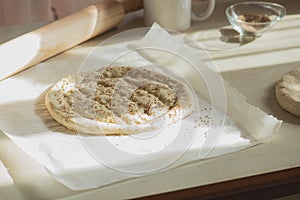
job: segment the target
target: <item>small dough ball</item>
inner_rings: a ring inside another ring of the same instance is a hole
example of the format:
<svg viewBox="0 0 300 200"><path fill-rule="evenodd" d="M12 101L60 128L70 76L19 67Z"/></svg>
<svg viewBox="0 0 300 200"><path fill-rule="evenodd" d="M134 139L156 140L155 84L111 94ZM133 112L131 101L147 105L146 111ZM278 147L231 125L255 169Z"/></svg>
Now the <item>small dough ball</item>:
<svg viewBox="0 0 300 200"><path fill-rule="evenodd" d="M282 76L281 79L277 82L276 87L276 97L278 102L282 108L291 113L295 115L300 117L300 68L297 68Z"/></svg>

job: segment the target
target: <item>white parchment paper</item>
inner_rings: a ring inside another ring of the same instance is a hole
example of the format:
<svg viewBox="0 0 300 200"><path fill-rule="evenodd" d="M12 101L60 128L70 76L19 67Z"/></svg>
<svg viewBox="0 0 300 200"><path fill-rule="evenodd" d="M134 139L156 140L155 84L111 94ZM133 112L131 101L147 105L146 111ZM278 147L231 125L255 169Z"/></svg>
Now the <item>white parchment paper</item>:
<svg viewBox="0 0 300 200"><path fill-rule="evenodd" d="M74 63L78 62L76 55L65 53L59 56L23 72L0 83L0 127L21 149L46 168L55 179L74 190L90 189L122 181L147 175L151 173L156 173L193 162L199 162L203 159L217 156L247 148L259 143L264 139L276 133L282 122L247 103L245 98L225 82L221 88L214 88L226 94L226 102L221 99L212 101L211 95L215 92L210 91L208 85L213 86L214 82L209 80L217 80L219 75L206 64L202 62L203 52L188 45L189 41L184 37L178 37L172 36L159 26L154 25L142 40L132 41L128 38L121 38L128 42L117 42L99 46L85 62L80 70L87 70L111 64L126 65L142 66L151 63L157 63L168 66L184 77L195 91L198 102L199 109L187 118L164 128L158 137L142 142L130 136L110 136L109 138L101 136L87 136L70 133L54 121L49 115L43 104L43 95L51 85L63 77L77 72L78 68L74 67ZM129 152L128 156L121 157L118 153L105 149L107 142L121 151ZM177 140L187 142L185 146L176 145L168 149ZM212 128L222 132L215 135L209 132ZM124 52L131 52L125 56L116 58L116 56ZM192 69L197 71L201 76L194 73ZM195 134L191 137L188 133ZM90 65L88 69L83 68ZM174 132L178 132L174 137Z"/></svg>
<svg viewBox="0 0 300 200"><path fill-rule="evenodd" d="M0 159L0 188L4 186L8 186L13 185L13 181L6 168Z"/></svg>

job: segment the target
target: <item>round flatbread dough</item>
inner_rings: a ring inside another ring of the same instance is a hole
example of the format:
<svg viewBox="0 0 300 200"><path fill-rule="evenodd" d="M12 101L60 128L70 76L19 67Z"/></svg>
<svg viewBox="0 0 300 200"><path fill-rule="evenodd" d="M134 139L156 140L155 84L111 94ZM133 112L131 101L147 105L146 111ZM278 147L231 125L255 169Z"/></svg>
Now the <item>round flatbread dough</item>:
<svg viewBox="0 0 300 200"><path fill-rule="evenodd" d="M127 135L160 128L166 120L177 121L187 116L192 113L193 109L192 93L189 87L185 84L160 72L143 67L107 67L89 72L83 72L73 75L64 78L51 87L45 96L45 104L50 114L55 120L69 129L85 134L110 135Z"/></svg>
<svg viewBox="0 0 300 200"><path fill-rule="evenodd" d="M276 87L276 96L277 100L283 109L295 115L300 117L300 68L297 68L286 74L277 82Z"/></svg>

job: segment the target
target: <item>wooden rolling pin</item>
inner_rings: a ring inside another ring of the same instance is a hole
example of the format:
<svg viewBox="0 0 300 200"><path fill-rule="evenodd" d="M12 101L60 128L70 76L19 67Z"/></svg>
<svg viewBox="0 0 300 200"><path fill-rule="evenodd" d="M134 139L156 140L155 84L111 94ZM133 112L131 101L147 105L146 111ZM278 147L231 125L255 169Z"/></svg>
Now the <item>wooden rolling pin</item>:
<svg viewBox="0 0 300 200"><path fill-rule="evenodd" d="M112 0L105 0L101 2L83 9L73 14L18 37L0 45L0 81L5 79L42 61L60 53L85 41L94 37L115 27L123 20L125 13L140 9L142 6L142 0L118 0L119 2Z"/></svg>

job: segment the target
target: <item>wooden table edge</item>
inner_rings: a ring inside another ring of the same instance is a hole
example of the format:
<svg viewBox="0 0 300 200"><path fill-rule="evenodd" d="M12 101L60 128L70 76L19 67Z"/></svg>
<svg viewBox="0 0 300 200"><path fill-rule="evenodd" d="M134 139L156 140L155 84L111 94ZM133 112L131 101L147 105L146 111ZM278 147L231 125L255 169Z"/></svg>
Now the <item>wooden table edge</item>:
<svg viewBox="0 0 300 200"><path fill-rule="evenodd" d="M162 199L166 200L197 199L215 199L222 200L228 199L232 200L237 199L257 199L255 200L264 199L264 200L269 199L277 198L289 195L300 194L300 167L293 168L247 177L226 181L218 183L201 186L160 194L139 198L139 200L155 200Z"/></svg>

